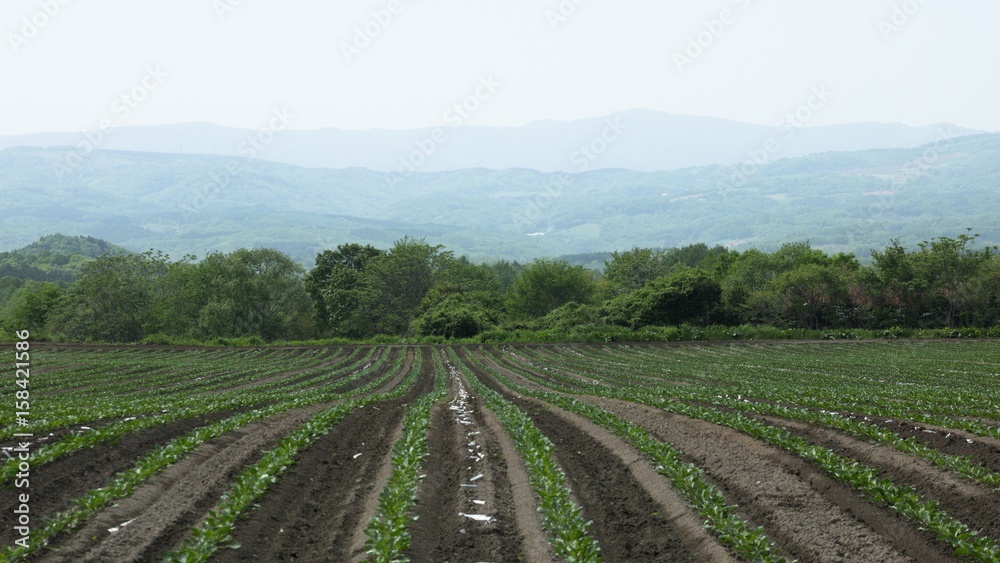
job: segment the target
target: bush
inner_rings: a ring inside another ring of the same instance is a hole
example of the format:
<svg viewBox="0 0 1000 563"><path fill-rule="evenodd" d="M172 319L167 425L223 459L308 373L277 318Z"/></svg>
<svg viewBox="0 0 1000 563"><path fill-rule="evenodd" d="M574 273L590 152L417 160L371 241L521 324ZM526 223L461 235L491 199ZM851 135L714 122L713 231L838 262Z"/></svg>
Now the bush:
<svg viewBox="0 0 1000 563"><path fill-rule="evenodd" d="M721 304L722 289L705 271L690 268L680 270L672 274L654 279L640 289L617 297L605 303L601 311L604 315L608 323L635 329L650 325L659 326L667 326L685 323L702 324L709 320Z"/></svg>
<svg viewBox="0 0 1000 563"><path fill-rule="evenodd" d="M535 327L539 329L557 329L566 332L573 331L584 325L604 325L598 308L592 305L581 304L576 302L570 302L555 309L534 323Z"/></svg>
<svg viewBox="0 0 1000 563"><path fill-rule="evenodd" d="M410 332L419 336L437 336L448 339L473 337L492 325L484 308L477 304L465 301L459 294L451 294L425 311L411 322Z"/></svg>

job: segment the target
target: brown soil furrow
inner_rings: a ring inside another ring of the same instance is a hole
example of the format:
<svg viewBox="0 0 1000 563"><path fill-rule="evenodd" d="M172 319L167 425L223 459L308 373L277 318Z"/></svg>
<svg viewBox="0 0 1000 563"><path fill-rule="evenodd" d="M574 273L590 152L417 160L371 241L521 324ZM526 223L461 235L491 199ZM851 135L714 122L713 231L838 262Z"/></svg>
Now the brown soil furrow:
<svg viewBox="0 0 1000 563"><path fill-rule="evenodd" d="M72 499L78 498L91 489L104 486L113 475L132 466L136 459L145 455L158 446L199 427L238 413L240 411L230 410L215 412L209 415L178 421L139 432L128 434L115 443L95 446L55 460L50 463L31 467L30 490L32 520L39 522L45 517L65 508ZM11 514L18 491L7 485L0 490L0 510L4 514ZM0 544L9 546L14 540L13 530L5 525L0 531Z"/></svg>
<svg viewBox="0 0 1000 563"><path fill-rule="evenodd" d="M946 454L970 457L974 463L984 466L994 472L1000 472L1000 440L977 436L964 431L942 427L906 421L891 421L887 422L882 419L868 421L905 438L913 438L927 446Z"/></svg>
<svg viewBox="0 0 1000 563"><path fill-rule="evenodd" d="M427 476L419 485L416 519L412 526L409 556L413 561L484 561L523 560L523 535L518 531L512 490L507 475L506 463L492 431L483 421L478 401L467 392L467 385L456 377L453 371L449 389L449 403L434 406L428 440L429 453L423 472ZM486 515L493 519L488 522L476 521L462 514Z"/></svg>
<svg viewBox="0 0 1000 563"><path fill-rule="evenodd" d="M347 416L330 432L301 454L295 465L284 474L266 495L258 501L259 506L249 513L246 520L239 521L232 536L240 548L217 552L214 561L349 561L352 539L357 528L364 525L360 513L367 499L377 492L373 483L375 474L387 461L394 435L402 419L403 406L380 405L363 408Z"/></svg>
<svg viewBox="0 0 1000 563"><path fill-rule="evenodd" d="M237 523L233 538L242 547L218 551L213 561L331 561L342 562L351 560L355 539L364 528L377 503L380 491L379 474L389 463L392 444L397 436L406 405L433 386L433 367L425 359L417 384L401 398L364 407L350 414L296 458L296 462L258 502L258 506ZM412 348L407 350L406 367L413 364L414 352Z"/></svg>
<svg viewBox="0 0 1000 563"><path fill-rule="evenodd" d="M684 459L703 469L706 477L739 506L745 518L754 525L763 525L766 534L791 556L804 561L955 561L949 548L890 510L870 504L857 491L833 480L815 466L798 457L729 428L634 403L603 398L587 397L583 399L643 427L656 438L672 444L684 453Z"/></svg>
<svg viewBox="0 0 1000 563"><path fill-rule="evenodd" d="M727 561L732 559L701 526L701 520L673 490L668 481L657 473L639 452L619 438L577 416L542 402L512 393L490 377L483 377L484 383L503 394L525 412L554 445L556 458L566 474L575 498L582 507L585 519L593 521L590 530L600 546L603 557L609 561ZM501 370L490 358L480 357Z"/></svg>
<svg viewBox="0 0 1000 563"><path fill-rule="evenodd" d="M914 487L916 492L928 500L938 501L940 508L950 515L982 533L995 539L1000 537L1000 492L966 478L952 471L940 468L923 459L908 455L893 448L881 446L866 442L829 428L771 417L758 417L763 421L774 426L786 427L793 435L801 437L811 443L831 449L837 454L857 460L864 464L879 469L881 476L888 476L897 485Z"/></svg>
<svg viewBox="0 0 1000 563"><path fill-rule="evenodd" d="M525 561L536 563L547 562L551 563L558 560L552 549L542 526L536 498L531 488L530 480L523 462L518 454L514 443L492 411L485 409L478 411L482 417L483 426L487 428L496 440L500 455L506 465L508 479L511 489L517 527L522 535L522 543L521 547Z"/></svg>
<svg viewBox="0 0 1000 563"><path fill-rule="evenodd" d="M178 547L186 532L218 499L232 478L245 466L255 461L263 450L272 445L319 410L320 405L287 412L227 434L204 444L187 457L171 466L161 474L152 478L131 496L98 515L54 551L43 555L41 561L58 562L145 561L158 559L163 552ZM117 532L108 531L117 526Z"/></svg>
<svg viewBox="0 0 1000 563"><path fill-rule="evenodd" d="M542 432L552 441L559 464L565 471L575 495L583 509L585 518L593 521L591 531L601 547L602 554L609 561L689 561L696 558L695 553L686 549L684 535L695 530L680 527L654 498L632 472L629 463L635 461L633 457L622 458L579 428L555 409L535 401L515 398L515 404L529 415ZM724 556L711 561L726 560ZM699 528L695 528L701 534L705 533Z"/></svg>
<svg viewBox="0 0 1000 563"><path fill-rule="evenodd" d="M368 524L374 517L377 511L381 493L387 485L392 473L392 447L402 436L402 420L405 415L405 405L399 405L398 408L381 416L380 421L390 419L394 421L393 427L385 429L384 437L379 443L378 455L365 473L369 480L366 487L353 497L354 507L342 514L349 514L352 518L351 524L334 527L341 529L337 536L338 541L330 548L326 550L326 558L321 560L330 562L339 561L361 562L368 558L364 547L368 538L365 532Z"/></svg>

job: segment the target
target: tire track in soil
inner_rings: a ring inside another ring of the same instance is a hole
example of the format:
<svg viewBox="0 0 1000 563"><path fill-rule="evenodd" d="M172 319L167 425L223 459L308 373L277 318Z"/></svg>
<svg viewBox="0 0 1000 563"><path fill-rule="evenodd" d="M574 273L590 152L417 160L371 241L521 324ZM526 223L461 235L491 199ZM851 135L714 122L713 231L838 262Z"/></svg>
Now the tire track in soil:
<svg viewBox="0 0 1000 563"><path fill-rule="evenodd" d="M219 550L212 560L221 562L258 561L327 561L341 563L352 559L355 537L368 524L365 515L373 513L381 490L378 485L380 469L389 463L394 436L398 435L405 409L413 400L434 387L434 366L425 358L417 384L401 398L372 405L354 411L296 458L296 462L258 502L258 506L237 523L233 536L241 548ZM401 370L404 374L412 364L416 349L407 348L407 360Z"/></svg>
<svg viewBox="0 0 1000 563"><path fill-rule="evenodd" d="M529 416L539 429L554 444L556 458L566 475L575 500L582 507L584 519L592 521L590 532L599 543L602 556L609 561L733 561L724 549L715 542L701 526L700 518L673 492L669 482L658 474L639 452L617 437L577 416L540 401L515 394L470 363L471 367L486 385L503 395ZM479 353L479 359L510 376L509 372Z"/></svg>
<svg viewBox="0 0 1000 563"><path fill-rule="evenodd" d="M411 526L411 546L407 554L413 561L507 561L524 559L524 535L518 530L513 491L507 475L507 466L497 439L482 417L480 402L466 391L467 387L451 364L449 383L449 403L436 405L432 411L428 443L429 454L423 471L427 476L418 487L417 519ZM479 522L462 514L490 515L490 522Z"/></svg>
<svg viewBox="0 0 1000 563"><path fill-rule="evenodd" d="M753 525L763 525L766 534L791 556L803 562L888 561L958 561L950 548L890 509L871 504L857 491L828 477L823 471L805 460L727 427L671 413L645 405L612 399L588 396L577 398L606 409L623 418L641 426L656 438L670 443L683 452L683 459L703 469L707 480L716 486L739 507L739 512Z"/></svg>
<svg viewBox="0 0 1000 563"><path fill-rule="evenodd" d="M37 522L65 508L70 501L81 496L91 489L104 486L113 475L133 465L135 460L149 453L158 446L197 428L239 413L242 410L227 410L152 428L142 432L125 435L115 443L94 446L31 469L30 488L32 519ZM0 513L11 514L15 506L18 491L9 484L0 489ZM0 545L11 545L16 537L12 530L5 526L0 531Z"/></svg>
<svg viewBox="0 0 1000 563"><path fill-rule="evenodd" d="M972 481L952 471L940 468L923 459L908 455L893 448L866 442L830 428L777 418L760 416L756 418L770 425L786 427L793 436L801 437L810 443L830 449L839 455L855 459L864 464L879 470L879 477L888 477L898 486L911 486L926 500L935 500L948 515L961 521L983 534L1000 540L1000 492L980 483Z"/></svg>

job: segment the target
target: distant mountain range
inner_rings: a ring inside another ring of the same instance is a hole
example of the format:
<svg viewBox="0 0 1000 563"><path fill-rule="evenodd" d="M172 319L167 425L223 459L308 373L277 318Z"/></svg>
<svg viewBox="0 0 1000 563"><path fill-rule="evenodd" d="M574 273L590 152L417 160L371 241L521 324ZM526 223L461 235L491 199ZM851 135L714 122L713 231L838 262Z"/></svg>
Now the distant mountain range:
<svg viewBox="0 0 1000 563"><path fill-rule="evenodd" d="M807 240L822 250L856 252L862 256L898 237L906 246L936 236L955 236L970 227L983 234L980 243L1000 244L1000 134L984 134L937 140L918 147L819 153L762 164L712 165L657 172L594 168L580 173L547 172L522 168L497 170L484 168L400 174L357 168L342 169L310 168L241 157L99 150L86 155L75 166L65 169L67 148L9 148L0 152L0 251L18 248L51 233L95 236L132 250L161 249L176 257L255 246L275 247L308 264L318 251L351 241L387 247L404 235L420 236L474 259L517 259L644 247L669 247L701 242L743 249L752 246L768 249L786 242ZM212 144L197 135L186 142Z"/></svg>
<svg viewBox="0 0 1000 563"><path fill-rule="evenodd" d="M433 172L479 168L495 169L526 168L547 172L575 172L619 168L640 171L669 171L688 167L803 156L822 152L914 147L944 139L983 132L945 124L917 127L894 124L865 123L797 128L797 119L782 119L773 126L752 125L724 119L676 115L644 110L632 110L601 117L568 121L540 121L517 127L456 126L443 122L440 127L408 130L343 130L339 129L293 130L294 117L277 109L261 130L236 129L204 123L152 126L123 126L100 131L49 133L0 137L0 150L13 147L75 147L63 156L71 165L75 155L87 155L92 149L259 158L303 167L360 168L386 172Z"/></svg>

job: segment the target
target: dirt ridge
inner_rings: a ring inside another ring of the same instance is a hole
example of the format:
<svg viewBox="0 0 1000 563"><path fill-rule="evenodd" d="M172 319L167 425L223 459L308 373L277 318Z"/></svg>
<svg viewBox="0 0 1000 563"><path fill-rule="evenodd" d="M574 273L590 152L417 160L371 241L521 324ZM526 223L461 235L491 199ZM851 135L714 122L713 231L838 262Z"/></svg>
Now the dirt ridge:
<svg viewBox="0 0 1000 563"><path fill-rule="evenodd" d="M603 557L609 561L732 561L731 557L701 526L701 520L673 491L666 479L656 473L631 445L575 415L534 399L514 393L474 367L486 385L499 392L525 412L554 445L556 458L566 474L569 484L584 512L584 519L592 521L591 532L600 545ZM476 354L479 358L496 367L491 358Z"/></svg>
<svg viewBox="0 0 1000 563"><path fill-rule="evenodd" d="M449 400L433 407L428 442L429 451L423 472L427 475L418 488L417 519L411 527L411 544L408 554L413 561L495 561L524 559L525 538L518 529L514 503L514 493L508 478L507 464L492 429L484 423L479 401L468 392L468 388L453 369L449 378ZM489 522L477 521L462 514L490 516Z"/></svg>

